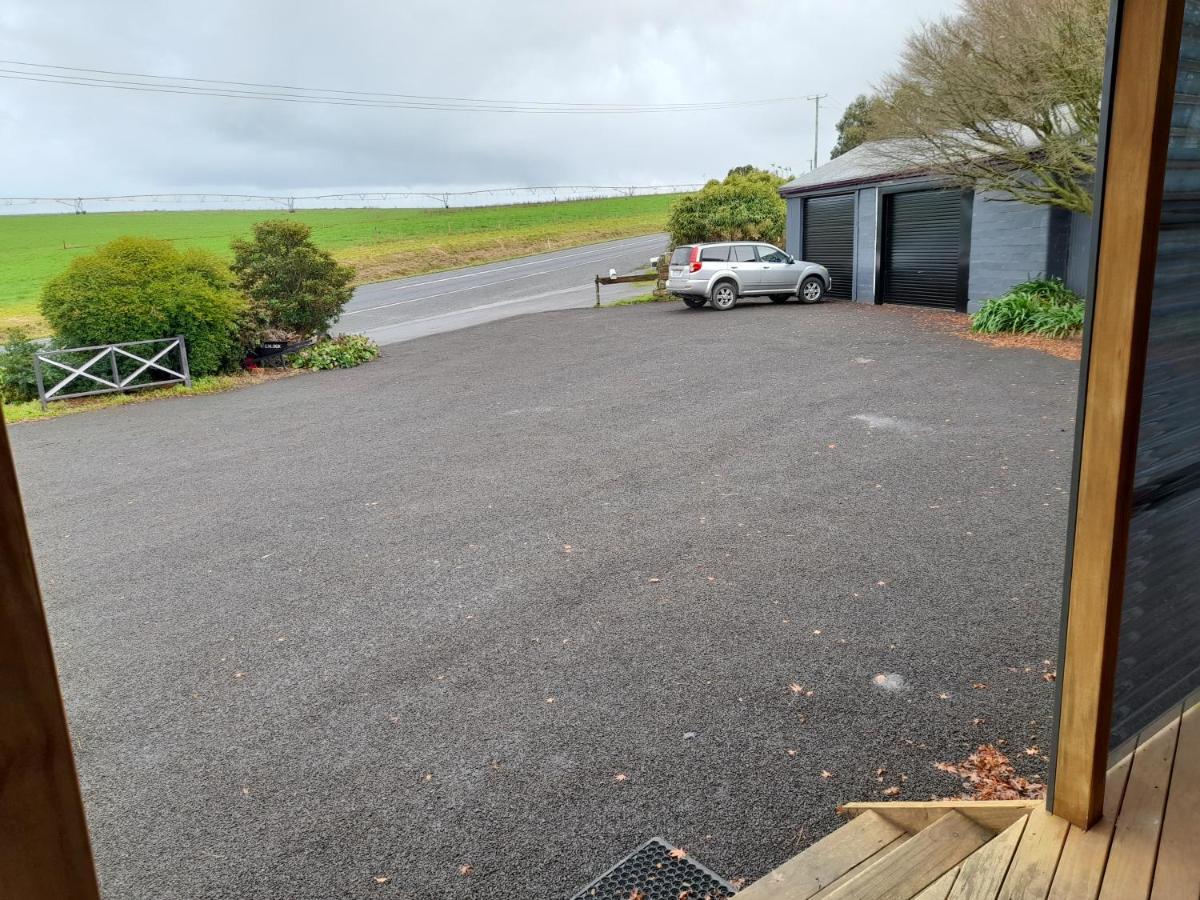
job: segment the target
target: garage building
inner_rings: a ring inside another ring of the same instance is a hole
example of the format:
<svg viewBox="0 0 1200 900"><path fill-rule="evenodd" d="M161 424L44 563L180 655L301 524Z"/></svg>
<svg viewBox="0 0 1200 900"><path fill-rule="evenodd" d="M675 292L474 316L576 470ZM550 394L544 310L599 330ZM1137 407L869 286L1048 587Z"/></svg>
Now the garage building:
<svg viewBox="0 0 1200 900"><path fill-rule="evenodd" d="M833 282L830 296L867 303L895 303L974 311L987 299L1004 293L1015 284L1034 276L1057 276L1082 295L1087 282L1090 218L1053 207L1024 204L1003 193L963 190L930 173L916 171L887 152L884 142L863 144L780 187L787 204L787 251L800 258L828 267Z"/></svg>

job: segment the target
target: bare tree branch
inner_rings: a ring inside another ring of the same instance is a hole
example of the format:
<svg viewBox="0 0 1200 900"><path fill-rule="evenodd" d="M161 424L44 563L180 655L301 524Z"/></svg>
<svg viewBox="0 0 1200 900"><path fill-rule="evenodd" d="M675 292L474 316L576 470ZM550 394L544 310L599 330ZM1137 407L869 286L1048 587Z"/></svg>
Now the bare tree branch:
<svg viewBox="0 0 1200 900"><path fill-rule="evenodd" d="M1052 205L1083 213L1091 213L1091 180L1094 175L1107 15L1106 0L964 0L962 14L930 22L907 39L899 70L884 79L870 137L885 140L876 152L907 168L926 170L975 189L1003 192L1030 204Z"/></svg>

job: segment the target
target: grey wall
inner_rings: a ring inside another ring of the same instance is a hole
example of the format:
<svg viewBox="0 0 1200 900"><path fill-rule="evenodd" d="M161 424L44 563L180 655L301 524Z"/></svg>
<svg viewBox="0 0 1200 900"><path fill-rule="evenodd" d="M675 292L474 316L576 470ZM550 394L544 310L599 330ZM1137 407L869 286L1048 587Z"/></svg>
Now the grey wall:
<svg viewBox="0 0 1200 900"><path fill-rule="evenodd" d="M858 302L873 303L875 299L876 275L875 265L876 259L875 245L877 225L877 207L879 196L878 188L861 188L857 193L855 239L855 275L853 299Z"/></svg>
<svg viewBox="0 0 1200 900"><path fill-rule="evenodd" d="M1004 199L1010 195L993 192L975 193L973 212L968 293L968 311L976 311L986 299L1004 294L1015 284L1032 277L1047 274L1052 234L1052 215L1049 207L1029 205Z"/></svg>
<svg viewBox="0 0 1200 900"><path fill-rule="evenodd" d="M788 198L786 202L787 209L786 234L786 245L784 249L790 254L798 258L802 257L803 242L802 237L804 202L802 198Z"/></svg>

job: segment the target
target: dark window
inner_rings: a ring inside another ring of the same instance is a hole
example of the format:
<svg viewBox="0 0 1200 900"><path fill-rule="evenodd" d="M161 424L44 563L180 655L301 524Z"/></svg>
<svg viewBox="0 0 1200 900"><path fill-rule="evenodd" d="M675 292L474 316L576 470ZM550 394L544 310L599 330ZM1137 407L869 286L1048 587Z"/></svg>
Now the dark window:
<svg viewBox="0 0 1200 900"><path fill-rule="evenodd" d="M734 245L734 259L739 262L752 262L756 260L755 249L749 245Z"/></svg>
<svg viewBox="0 0 1200 900"><path fill-rule="evenodd" d="M758 248L759 258L762 262L771 263L786 263L789 257L782 251L772 247L761 245Z"/></svg>
<svg viewBox="0 0 1200 900"><path fill-rule="evenodd" d="M706 247L701 250L700 261L727 261L729 257L729 245L724 246L710 247Z"/></svg>
<svg viewBox="0 0 1200 900"><path fill-rule="evenodd" d="M682 246L676 248L673 253L670 262L671 265L684 265L689 262L692 246Z"/></svg>

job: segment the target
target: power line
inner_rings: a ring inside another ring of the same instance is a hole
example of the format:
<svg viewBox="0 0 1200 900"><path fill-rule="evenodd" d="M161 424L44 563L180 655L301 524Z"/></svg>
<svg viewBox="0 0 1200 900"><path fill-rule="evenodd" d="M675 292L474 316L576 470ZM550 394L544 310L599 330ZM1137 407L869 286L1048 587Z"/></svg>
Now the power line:
<svg viewBox="0 0 1200 900"><path fill-rule="evenodd" d="M505 100L316 88L225 80L178 77L33 63L0 59L0 65L20 68L0 68L0 79L144 92L311 104L447 111L490 112L532 114L635 114L724 110L796 102L806 98L790 97L686 103L635 104L631 103L595 103L533 100Z"/></svg>

